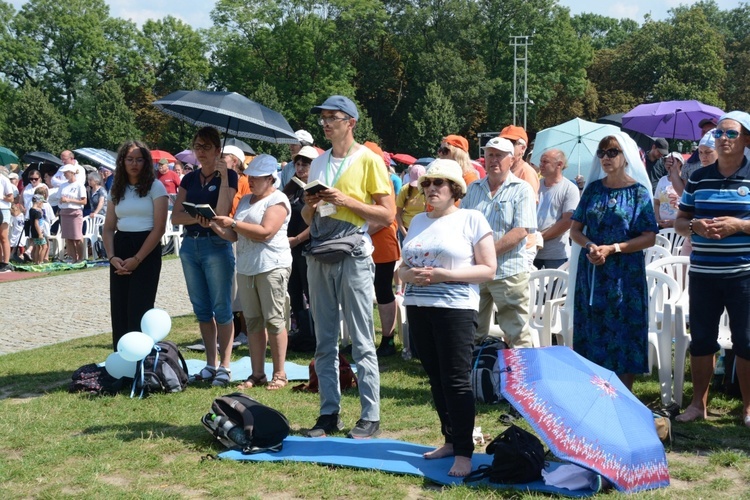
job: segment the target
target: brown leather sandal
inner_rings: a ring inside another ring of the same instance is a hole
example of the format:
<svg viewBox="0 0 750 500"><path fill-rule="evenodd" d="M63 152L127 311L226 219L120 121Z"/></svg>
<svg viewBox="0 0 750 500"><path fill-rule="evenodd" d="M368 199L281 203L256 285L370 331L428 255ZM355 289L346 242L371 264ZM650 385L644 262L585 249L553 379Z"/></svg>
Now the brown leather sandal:
<svg viewBox="0 0 750 500"><path fill-rule="evenodd" d="M288 381L285 373L281 374L274 374L272 380L266 387L267 390L277 390L281 389L287 385Z"/></svg>
<svg viewBox="0 0 750 500"><path fill-rule="evenodd" d="M266 375L265 374L259 377L255 375L250 375L244 382L240 383L237 387L239 389L249 389L260 386L265 385L268 383Z"/></svg>

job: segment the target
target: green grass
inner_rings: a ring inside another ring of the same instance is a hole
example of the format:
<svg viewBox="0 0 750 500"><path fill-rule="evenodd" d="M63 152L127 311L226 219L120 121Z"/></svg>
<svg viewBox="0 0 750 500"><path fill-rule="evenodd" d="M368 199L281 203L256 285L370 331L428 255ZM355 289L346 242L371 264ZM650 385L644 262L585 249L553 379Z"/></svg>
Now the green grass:
<svg viewBox="0 0 750 500"><path fill-rule="evenodd" d="M417 477L298 463L245 463L201 459L223 450L199 423L214 398L231 391L219 388L193 386L180 394L156 395L141 401L124 395L94 398L66 392L71 373L85 363L103 361L109 352L110 336L106 334L3 356L0 361L0 497L173 498L193 497L264 498L494 498L530 498L535 496L481 488L454 487L442 489ZM708 423L677 425L674 445L668 456L672 465L673 488L640 494L634 497L681 498L701 496L728 498L749 497L750 459L750 431L738 425L738 401L722 401L727 414ZM431 405L428 383L418 361L403 361L398 355L381 360L381 423L384 437L432 445L441 444L438 419ZM295 435L312 426L319 412L318 394L296 393L287 388L281 391L249 390L250 395L286 414ZM493 437L505 429L497 417L510 410L508 406L477 405L477 425ZM174 318L169 339L184 347L199 338L193 317ZM357 390L344 393L342 415L348 430L360 415ZM637 381L635 392L644 403L658 401L658 384L651 379ZM289 353L289 361L307 365L312 356ZM235 359L247 355L246 346L235 350ZM190 357L201 357L201 353L186 353Z"/></svg>

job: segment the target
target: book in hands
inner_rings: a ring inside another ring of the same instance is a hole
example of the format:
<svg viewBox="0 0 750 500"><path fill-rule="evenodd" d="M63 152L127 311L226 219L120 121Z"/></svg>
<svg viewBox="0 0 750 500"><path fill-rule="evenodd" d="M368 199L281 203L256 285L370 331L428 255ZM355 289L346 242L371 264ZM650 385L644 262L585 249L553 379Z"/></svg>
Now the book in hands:
<svg viewBox="0 0 750 500"><path fill-rule="evenodd" d="M331 188L324 183L318 180L315 180L311 182L301 186L306 192L308 194L312 195L316 194L321 191L326 190ZM300 184L303 181L299 181Z"/></svg>
<svg viewBox="0 0 750 500"><path fill-rule="evenodd" d="M193 217L201 216L207 219L213 219L217 215L209 204L196 204L188 202L183 202L183 207L186 212Z"/></svg>

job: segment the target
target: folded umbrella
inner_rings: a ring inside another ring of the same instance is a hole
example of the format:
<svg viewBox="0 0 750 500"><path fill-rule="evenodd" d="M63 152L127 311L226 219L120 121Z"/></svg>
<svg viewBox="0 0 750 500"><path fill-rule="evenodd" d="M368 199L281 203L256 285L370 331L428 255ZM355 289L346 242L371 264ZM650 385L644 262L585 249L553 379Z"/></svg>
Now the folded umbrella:
<svg viewBox="0 0 750 500"><path fill-rule="evenodd" d="M261 140L276 143L298 144L299 140L285 118L279 113L234 92L189 91L181 90L172 93L152 104L167 114L195 126L211 126L229 135Z"/></svg>
<svg viewBox="0 0 750 500"><path fill-rule="evenodd" d="M637 105L634 109L623 115L622 120L623 128L643 133L655 137L661 137L674 139L699 140L702 136L701 130L699 126L700 121L705 118L718 118L725 113L719 108L701 103L702 102L694 100L686 101L669 101Z"/></svg>
<svg viewBox="0 0 750 500"><path fill-rule="evenodd" d="M565 345L530 349L506 349L498 359L500 375L500 390L507 400L522 414L555 456L594 471L605 477L620 491L633 492L669 486L668 466L663 446L656 433L652 412L625 387L615 373L587 360Z"/></svg>
<svg viewBox="0 0 750 500"><path fill-rule="evenodd" d="M74 150L75 153L85 158L89 161L114 171L116 168L116 159L105 150L94 148L80 148Z"/></svg>
<svg viewBox="0 0 750 500"><path fill-rule="evenodd" d="M542 130L537 134L531 159L531 163L538 165L544 152L550 149L559 149L564 153L568 161L568 168L562 171L565 177L572 180L578 175L588 176L595 153L602 138L620 132L616 126L591 122L577 118L575 118L567 122Z"/></svg>

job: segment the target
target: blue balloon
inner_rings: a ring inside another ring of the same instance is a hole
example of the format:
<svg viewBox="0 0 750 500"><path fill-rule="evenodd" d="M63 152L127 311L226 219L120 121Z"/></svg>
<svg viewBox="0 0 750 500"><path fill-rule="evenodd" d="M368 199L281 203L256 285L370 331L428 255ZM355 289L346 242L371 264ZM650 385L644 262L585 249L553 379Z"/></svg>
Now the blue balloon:
<svg viewBox="0 0 750 500"><path fill-rule="evenodd" d="M117 347L119 353L124 360L134 362L139 361L146 357L151 351L154 345L154 340L149 336L141 332L134 331L126 334L119 340Z"/></svg>
<svg viewBox="0 0 750 500"><path fill-rule="evenodd" d="M171 329L171 318L168 312L162 309L154 308L144 314L141 321L141 326L142 332L146 334L154 340L154 342L158 342L162 340L167 336Z"/></svg>
<svg viewBox="0 0 750 500"><path fill-rule="evenodd" d="M133 361L128 361L122 358L119 352L112 352L107 358L105 362L105 369L111 376L117 379L124 377L134 378L137 366L137 363Z"/></svg>

